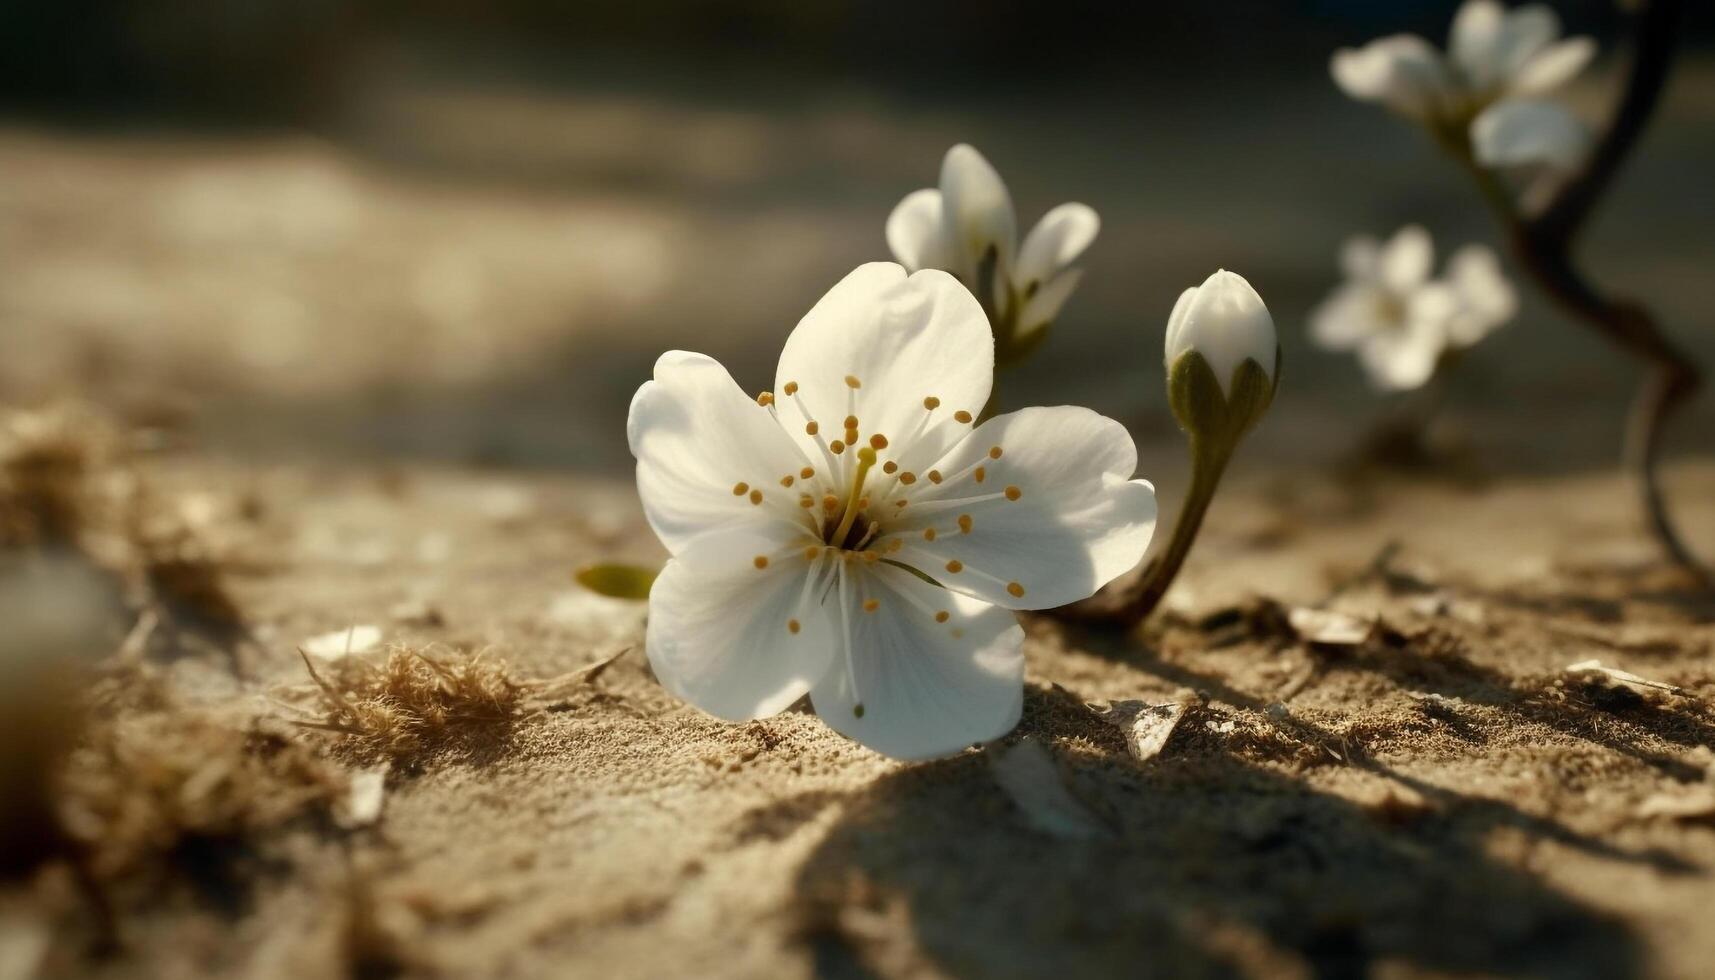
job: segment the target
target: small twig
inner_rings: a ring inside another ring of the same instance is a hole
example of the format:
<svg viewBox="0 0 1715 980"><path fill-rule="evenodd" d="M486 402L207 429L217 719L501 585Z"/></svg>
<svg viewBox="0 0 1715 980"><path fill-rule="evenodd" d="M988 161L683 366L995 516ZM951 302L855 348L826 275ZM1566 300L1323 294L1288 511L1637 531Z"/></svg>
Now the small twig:
<svg viewBox="0 0 1715 980"><path fill-rule="evenodd" d="M1473 164L1467 144L1463 155L1506 231L1513 253L1522 267L1558 305L1649 366L1649 372L1633 404L1625 436L1624 465L1635 474L1643 508L1651 530L1671 560L1709 588L1711 579L1673 526L1658 477L1661 432L1669 417L1690 400L1701 386L1701 375L1694 361L1661 331L1657 319L1640 303L1603 294L1572 259L1573 246L1588 217L1607 191L1655 112L1670 69L1684 0L1650 0L1636 18L1636 48L1623 96L1583 170L1571 177L1535 215L1521 215L1488 172Z"/></svg>

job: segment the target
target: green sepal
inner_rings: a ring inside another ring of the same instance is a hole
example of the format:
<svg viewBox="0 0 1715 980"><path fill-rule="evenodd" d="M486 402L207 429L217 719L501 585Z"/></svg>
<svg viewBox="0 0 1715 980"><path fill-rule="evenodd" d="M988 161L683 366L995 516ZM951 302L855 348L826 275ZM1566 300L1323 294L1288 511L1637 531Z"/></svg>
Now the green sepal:
<svg viewBox="0 0 1715 980"><path fill-rule="evenodd" d="M574 572L574 579L582 586L596 593L613 598L629 600L646 600L653 583L659 574L658 570L639 566L609 563L586 565Z"/></svg>
<svg viewBox="0 0 1715 980"><path fill-rule="evenodd" d="M1275 370L1273 377L1253 359L1247 358L1234 369L1229 392L1223 390L1207 360L1196 350L1185 351L1172 363L1168 375L1168 392L1171 409L1182 427L1199 441L1222 447L1229 452L1266 412L1271 404L1277 384L1280 356L1277 348Z"/></svg>

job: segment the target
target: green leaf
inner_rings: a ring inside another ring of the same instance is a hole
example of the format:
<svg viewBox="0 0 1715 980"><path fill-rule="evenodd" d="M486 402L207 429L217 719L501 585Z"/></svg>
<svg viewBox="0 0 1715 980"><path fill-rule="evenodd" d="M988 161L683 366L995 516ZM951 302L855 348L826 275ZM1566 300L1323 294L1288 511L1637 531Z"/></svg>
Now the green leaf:
<svg viewBox="0 0 1715 980"><path fill-rule="evenodd" d="M607 563L586 565L575 572L574 577L579 584L596 593L618 599L647 600L652 585L658 574L658 570L639 566Z"/></svg>

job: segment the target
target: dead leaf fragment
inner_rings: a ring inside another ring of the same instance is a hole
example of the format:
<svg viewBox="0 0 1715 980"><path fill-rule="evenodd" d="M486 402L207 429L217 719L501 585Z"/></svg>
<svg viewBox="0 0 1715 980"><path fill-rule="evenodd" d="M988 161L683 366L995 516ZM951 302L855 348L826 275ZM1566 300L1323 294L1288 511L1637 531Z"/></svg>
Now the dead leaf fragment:
<svg viewBox="0 0 1715 980"><path fill-rule="evenodd" d="M1288 614L1288 621L1299 639L1312 644L1336 646L1357 646L1367 641L1374 632L1376 624L1374 620L1336 611L1294 606Z"/></svg>
<svg viewBox="0 0 1715 980"><path fill-rule="evenodd" d="M325 660L335 660L349 655L363 653L374 648L381 642L382 632L379 627L371 625L355 625L343 630L338 630L307 639L300 647L304 653Z"/></svg>
<svg viewBox="0 0 1715 980"><path fill-rule="evenodd" d="M1073 793L1062 770L1047 748L1037 741L1026 738L1009 747L994 746L987 752L990 768L997 783L1038 830L1053 836L1068 839L1092 839L1111 836L1113 830Z"/></svg>
<svg viewBox="0 0 1715 980"><path fill-rule="evenodd" d="M1124 733L1128 751L1137 761L1146 761L1160 754L1188 710L1188 705L1184 700L1156 705L1132 699L1090 705L1099 717L1118 728Z"/></svg>
<svg viewBox="0 0 1715 980"><path fill-rule="evenodd" d="M1644 819L1663 819L1687 821L1706 821L1715 820L1715 790L1701 788L1688 793L1659 792L1641 801L1635 809L1635 816Z"/></svg>
<svg viewBox="0 0 1715 980"><path fill-rule="evenodd" d="M1630 686L1664 691L1687 698L1689 694L1685 689L1661 682L1651 680L1630 672L1605 666L1599 660L1593 659L1571 664L1564 668L1565 673L1575 675L1598 675L1611 681Z"/></svg>

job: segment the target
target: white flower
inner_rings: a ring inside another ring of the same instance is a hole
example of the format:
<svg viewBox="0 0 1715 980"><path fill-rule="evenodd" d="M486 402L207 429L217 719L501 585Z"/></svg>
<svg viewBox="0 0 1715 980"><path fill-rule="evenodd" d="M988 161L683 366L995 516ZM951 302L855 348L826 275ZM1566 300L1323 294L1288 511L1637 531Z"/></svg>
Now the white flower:
<svg viewBox="0 0 1715 980"><path fill-rule="evenodd" d="M1480 245L1465 245L1450 260L1445 278L1431 279L1434 260L1432 239L1423 228L1413 225L1400 229L1385 246L1368 236L1353 237L1342 248L1341 263L1346 279L1310 316L1311 339L1330 350L1355 350L1373 383L1384 390L1407 390L1421 386L1431 377L1445 352L1471 346L1514 316L1517 298L1492 251Z"/></svg>
<svg viewBox="0 0 1715 980"><path fill-rule="evenodd" d="M1165 362L1169 371L1182 354L1192 351L1202 354L1227 396L1231 395L1235 372L1247 359L1256 363L1269 381L1273 382L1279 348L1273 320L1260 296L1242 276L1220 269L1199 286L1183 290L1169 317L1165 339Z"/></svg>
<svg viewBox="0 0 1715 980"><path fill-rule="evenodd" d="M1096 238L1101 223L1094 210L1080 203L1062 204L1047 213L1018 246L1015 210L1006 186L989 162L975 148L962 143L948 150L941 169L939 189L921 189L906 196L889 216L885 235L895 258L909 270L940 269L953 273L977 295L990 315L1004 354L1051 324L1078 284L1083 272L1072 265Z"/></svg>
<svg viewBox="0 0 1715 980"><path fill-rule="evenodd" d="M1132 440L1120 424L1080 407L1030 408L974 424L993 383L993 340L981 307L957 281L939 270L908 275L891 262L861 266L828 292L793 331L780 357L774 392L748 399L717 361L677 350L663 355L631 404L628 433L646 517L672 555L650 593L646 648L653 668L667 690L714 715L737 721L779 713L806 693L829 726L884 754L905 759L933 758L1006 733L1020 716L1022 693L1022 632L1008 610L1048 608L1082 599L1138 562L1153 532L1157 505L1149 482L1131 479L1137 458Z"/></svg>
<svg viewBox="0 0 1715 980"><path fill-rule="evenodd" d="M1468 132L1474 143L1479 141L1479 123L1491 130L1500 123L1482 120L1513 100L1539 96L1561 86L1582 70L1596 53L1595 41L1587 37L1560 38L1560 21L1551 9L1535 3L1509 10L1496 0L1466 0L1455 16L1445 56L1420 36L1399 34L1378 39L1360 48L1336 50L1329 67L1336 82L1352 98L1381 103L1394 111L1442 131ZM1552 116L1540 110L1504 121L1514 136L1505 142L1512 158L1503 161L1515 165L1521 152L1535 152L1529 162L1568 167L1576 164L1587 143L1582 127L1566 110L1551 103L1535 102L1553 108ZM1540 136L1533 130L1546 127Z"/></svg>

